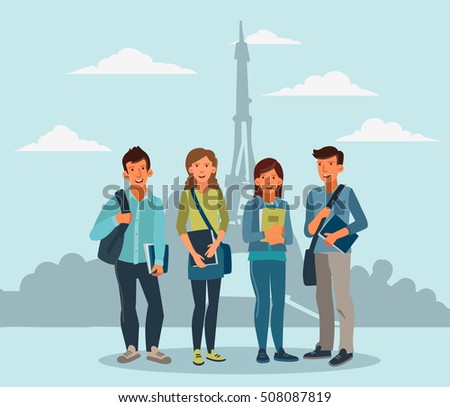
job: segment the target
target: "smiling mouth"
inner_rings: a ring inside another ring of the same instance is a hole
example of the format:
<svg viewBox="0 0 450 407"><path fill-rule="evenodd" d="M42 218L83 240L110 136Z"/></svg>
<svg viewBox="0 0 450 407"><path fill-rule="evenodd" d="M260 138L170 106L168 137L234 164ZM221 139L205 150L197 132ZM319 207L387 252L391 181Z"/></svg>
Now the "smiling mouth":
<svg viewBox="0 0 450 407"><path fill-rule="evenodd" d="M199 179L200 178L202 179L206 177L206 175L199 175Z"/></svg>
<svg viewBox="0 0 450 407"><path fill-rule="evenodd" d="M135 183L140 183L144 180L142 178L134 180L137 182Z"/></svg>
<svg viewBox="0 0 450 407"><path fill-rule="evenodd" d="M323 174L323 177L326 178L332 177L331 176L331 174Z"/></svg>
<svg viewBox="0 0 450 407"><path fill-rule="evenodd" d="M270 190L274 188L274 186L265 186L267 187L265 188Z"/></svg>

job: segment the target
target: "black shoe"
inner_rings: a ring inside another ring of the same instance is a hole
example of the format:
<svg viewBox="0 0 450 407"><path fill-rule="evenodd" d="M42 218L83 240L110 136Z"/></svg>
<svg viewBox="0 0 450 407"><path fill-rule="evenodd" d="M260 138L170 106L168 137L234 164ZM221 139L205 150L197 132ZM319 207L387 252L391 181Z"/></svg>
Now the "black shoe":
<svg viewBox="0 0 450 407"><path fill-rule="evenodd" d="M256 360L259 363L268 363L270 362L270 358L268 356L266 352L266 349L261 348L260 350L259 348L258 354Z"/></svg>
<svg viewBox="0 0 450 407"><path fill-rule="evenodd" d="M280 348L278 352L274 354L274 358L276 361L283 362L295 362L299 361L299 358L297 356L291 355L285 352L286 351L282 348Z"/></svg>
<svg viewBox="0 0 450 407"><path fill-rule="evenodd" d="M353 353L347 353L346 349L341 349L338 354L329 361L329 365L333 367L336 367L341 365L349 361L353 358Z"/></svg>
<svg viewBox="0 0 450 407"><path fill-rule="evenodd" d="M322 349L320 345L318 345L315 350L304 354L303 358L306 359L318 359L327 358L331 357L331 351L327 351L323 350Z"/></svg>

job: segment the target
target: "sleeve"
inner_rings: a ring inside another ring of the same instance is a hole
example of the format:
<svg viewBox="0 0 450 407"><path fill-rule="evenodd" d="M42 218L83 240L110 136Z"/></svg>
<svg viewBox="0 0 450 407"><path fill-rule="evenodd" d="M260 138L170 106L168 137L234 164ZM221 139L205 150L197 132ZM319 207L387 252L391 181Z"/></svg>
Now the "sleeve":
<svg viewBox="0 0 450 407"><path fill-rule="evenodd" d="M261 241L264 237L264 232L258 230L256 231L253 229L257 226L253 223L255 223L255 219L257 219L258 209L254 206L253 200L246 205L244 210L243 219L243 228L242 226L243 239L245 243L249 243Z"/></svg>
<svg viewBox="0 0 450 407"><path fill-rule="evenodd" d="M286 211L286 215L284 227L284 232L285 244L290 246L293 242L293 233L290 215L290 208L289 204L286 203L285 209Z"/></svg>
<svg viewBox="0 0 450 407"><path fill-rule="evenodd" d="M155 257L155 264L161 266L164 264L165 244L166 246L165 237L165 217L164 208L160 199L155 199L156 208L155 209L154 237Z"/></svg>
<svg viewBox="0 0 450 407"><path fill-rule="evenodd" d="M220 220L220 224L219 229L222 230L226 232L228 228L229 222L229 216L225 200L223 194L221 190L219 190L219 201L220 209L219 207Z"/></svg>
<svg viewBox="0 0 450 407"><path fill-rule="evenodd" d="M178 212L178 215L176 224L176 228L179 235L182 235L187 233L187 231L186 226L189 215L189 207L187 191L185 190L181 194Z"/></svg>
<svg viewBox="0 0 450 407"><path fill-rule="evenodd" d="M348 225L348 229L351 234L357 233L367 228L368 226L368 222L366 217L353 190L352 188L349 193L349 208L352 215L354 219L354 221Z"/></svg>
<svg viewBox="0 0 450 407"><path fill-rule="evenodd" d="M96 241L101 240L110 234L113 230L118 224L116 216L119 212L119 205L116 199L112 198L103 206L101 211L90 233L90 239Z"/></svg>
<svg viewBox="0 0 450 407"><path fill-rule="evenodd" d="M308 194L307 198L306 207L306 216L304 228L304 233L306 237L312 237L313 235L309 233L308 226L312 221L313 220L315 215L313 207L313 197L312 192L311 190Z"/></svg>

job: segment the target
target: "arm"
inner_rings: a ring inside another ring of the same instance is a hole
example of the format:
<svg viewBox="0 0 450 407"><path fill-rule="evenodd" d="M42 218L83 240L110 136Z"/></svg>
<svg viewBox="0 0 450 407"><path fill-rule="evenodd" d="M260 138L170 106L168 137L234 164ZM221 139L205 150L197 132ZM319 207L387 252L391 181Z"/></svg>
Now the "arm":
<svg viewBox="0 0 450 407"><path fill-rule="evenodd" d="M213 256L223 239L226 233L228 226L229 222L229 218L227 209L224 197L221 191L219 190L218 204L218 208L220 216L220 222L219 231L216 239L213 244L209 245L206 253L204 254L209 258Z"/></svg>
<svg viewBox="0 0 450 407"><path fill-rule="evenodd" d="M363 230L368 227L368 222L366 217L353 190L350 190L349 197L349 208L352 215L355 221L348 225L348 230L350 234L358 233L358 232Z"/></svg>
<svg viewBox="0 0 450 407"><path fill-rule="evenodd" d="M285 208L286 212L286 215L284 228L284 232L285 244L290 246L293 242L293 233L290 215L290 208L288 204L287 203Z"/></svg>
<svg viewBox="0 0 450 407"><path fill-rule="evenodd" d="M119 206L117 201L115 198L111 198L103 207L90 233L90 239L96 241L101 240L110 234L113 230L119 223L115 217L119 214Z"/></svg>
<svg viewBox="0 0 450 407"><path fill-rule="evenodd" d="M254 219L258 220L258 209L256 209L256 206L253 201L246 205L243 216L243 225L242 227L243 239L245 243L249 243L261 241L265 237L264 232L260 231L261 230L254 231L255 226L254 224Z"/></svg>
<svg viewBox="0 0 450 407"><path fill-rule="evenodd" d="M304 232L307 237L312 237L316 233L322 219L329 217L330 209L326 207L324 208L315 216L314 215L313 197L312 195L313 191L310 191L307 198L306 209L306 217L304 229Z"/></svg>
<svg viewBox="0 0 450 407"><path fill-rule="evenodd" d="M154 228L154 237L155 259L155 263L152 269L152 276L157 277L164 273L163 267L164 263L165 247L165 215L163 206L161 201L155 198L155 202L156 208L155 207Z"/></svg>

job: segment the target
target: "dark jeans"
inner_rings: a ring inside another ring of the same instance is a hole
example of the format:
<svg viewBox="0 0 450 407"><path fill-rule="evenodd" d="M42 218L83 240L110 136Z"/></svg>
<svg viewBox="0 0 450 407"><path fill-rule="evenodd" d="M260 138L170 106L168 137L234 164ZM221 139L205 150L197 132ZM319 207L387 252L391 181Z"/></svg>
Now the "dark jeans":
<svg viewBox="0 0 450 407"><path fill-rule="evenodd" d="M192 321L192 333L194 350L201 348L202 334L204 322L205 322L205 335L208 353L214 348L217 322L218 308L220 293L221 279L214 279L212 280L191 280L192 290L195 304ZM206 297L206 286L208 286L208 308L206 314L206 321L205 321Z"/></svg>
<svg viewBox="0 0 450 407"><path fill-rule="evenodd" d="M252 283L256 297L254 319L258 342L259 347L265 349L267 345L267 341L269 321L270 316L272 336L277 352L283 347L283 329L284 321L286 270L286 263L282 261L250 261L250 270ZM270 297L272 297L272 309L270 313Z"/></svg>
<svg viewBox="0 0 450 407"><path fill-rule="evenodd" d="M141 286L148 304L145 330L147 351L150 351L152 346L158 347L164 316L159 286L158 278L150 275L146 263L134 264L118 261L115 268L120 293L121 307L121 327L126 347L133 345L138 349L139 327L139 323L136 308L136 281L139 280Z"/></svg>

